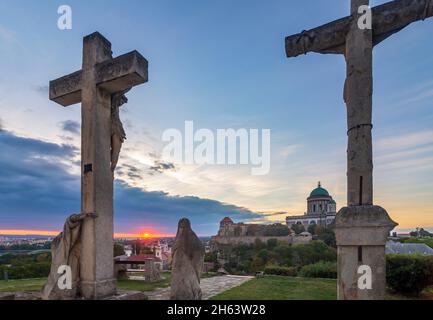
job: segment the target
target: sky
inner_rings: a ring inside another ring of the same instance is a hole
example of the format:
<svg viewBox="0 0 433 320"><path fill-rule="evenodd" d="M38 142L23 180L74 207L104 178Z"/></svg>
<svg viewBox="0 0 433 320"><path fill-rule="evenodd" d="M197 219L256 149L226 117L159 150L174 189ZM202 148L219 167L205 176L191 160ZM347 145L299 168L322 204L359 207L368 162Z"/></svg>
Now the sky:
<svg viewBox="0 0 433 320"><path fill-rule="evenodd" d="M80 104L63 108L48 99L48 81L81 69L82 38L97 30L111 41L114 57L137 49L149 62L149 82L128 92L129 103L120 109L127 136L116 173L115 188L115 233L120 234L138 234L173 235L179 218L188 217L195 231L202 236L216 234L220 220L227 215L238 221L257 223L283 222L286 215L303 214L306 210L306 199L319 180L335 199L339 209L346 204L346 111L342 96L345 73L344 56L312 54L287 59L284 50L284 37L349 15L349 0L288 0L126 1L30 1L2 0L0 4L0 206L0 230L39 230L53 232L61 229L66 216L80 209ZM429 40L433 31L433 18L410 26L374 48L373 136L374 140L374 202L386 209L403 231L418 227L433 228L433 43ZM271 165L269 175L251 176L250 166L192 165L170 162L162 156L164 131L173 127L183 132L185 121L193 121L196 129L254 128L271 130ZM57 8L65 3L72 8L72 30L59 30ZM373 6L387 1L372 1Z"/></svg>

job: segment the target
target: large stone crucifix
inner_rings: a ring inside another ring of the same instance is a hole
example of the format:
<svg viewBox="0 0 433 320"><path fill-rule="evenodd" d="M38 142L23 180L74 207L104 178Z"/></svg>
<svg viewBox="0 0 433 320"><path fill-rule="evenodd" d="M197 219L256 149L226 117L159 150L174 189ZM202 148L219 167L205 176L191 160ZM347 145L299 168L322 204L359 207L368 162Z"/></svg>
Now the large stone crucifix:
<svg viewBox="0 0 433 320"><path fill-rule="evenodd" d="M311 30L287 37L285 41L286 55L290 58L309 52L342 54L346 57L347 75L344 91L344 98L347 108L348 143L347 156L347 207L340 209L336 219L336 234L338 250L338 299L384 299L386 284L385 263L385 245L388 234L396 225L383 208L373 205L372 116L372 90L373 86L372 67L372 52L375 45L414 22L433 16L433 0L397 0L372 8L372 28L361 28L358 20L363 19L365 13L360 6L369 6L369 0L351 0L351 15ZM361 276L365 276L359 282Z"/></svg>
<svg viewBox="0 0 433 320"><path fill-rule="evenodd" d="M124 134L118 115L118 108L127 101L124 93L134 86L147 82L148 78L148 61L136 51L125 54L113 59L111 48L111 43L97 32L85 37L83 41L83 62L81 70L50 82L49 98L63 106L67 106L81 102L82 133L81 142L81 211L85 213L96 213L97 219L88 218L84 220L81 236L80 275L80 291L83 297L89 299L97 299L116 294L116 282L114 278L113 257L113 175Z"/></svg>

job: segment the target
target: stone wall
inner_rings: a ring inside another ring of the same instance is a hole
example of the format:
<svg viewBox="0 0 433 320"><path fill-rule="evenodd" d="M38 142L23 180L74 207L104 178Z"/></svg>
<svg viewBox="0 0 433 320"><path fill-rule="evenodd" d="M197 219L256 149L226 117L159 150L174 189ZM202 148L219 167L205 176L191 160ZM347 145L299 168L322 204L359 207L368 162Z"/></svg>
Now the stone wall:
<svg viewBox="0 0 433 320"><path fill-rule="evenodd" d="M276 239L279 241L284 241L288 243L293 245L298 244L307 243L313 240L311 236L305 237L307 236L295 235L289 235L287 236L282 236L278 237L274 236L253 236L231 237L226 237L216 236L212 237L211 241L212 245L211 246L212 250L216 250L218 245L231 245L250 244L254 244L257 239L265 243L271 239Z"/></svg>

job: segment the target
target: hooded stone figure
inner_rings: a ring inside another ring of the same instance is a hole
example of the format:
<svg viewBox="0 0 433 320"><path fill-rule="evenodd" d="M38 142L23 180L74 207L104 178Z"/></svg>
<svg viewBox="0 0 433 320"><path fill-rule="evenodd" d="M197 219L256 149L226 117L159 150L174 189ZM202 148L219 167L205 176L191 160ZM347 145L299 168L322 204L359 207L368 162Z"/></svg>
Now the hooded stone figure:
<svg viewBox="0 0 433 320"><path fill-rule="evenodd" d="M63 231L52 241L51 249L52 259L50 273L47 282L42 289L41 298L45 300L75 299L79 294L79 274L81 243L81 229L82 223L85 218L96 218L98 215L91 213L82 213L80 214L74 214L67 218ZM58 285L59 278L64 274L65 270L59 267L66 266L70 267L71 273L71 289L60 289Z"/></svg>
<svg viewBox="0 0 433 320"><path fill-rule="evenodd" d="M184 218L179 221L177 234L173 248L172 273L170 300L201 300L202 296L200 285L200 278L203 267L204 259L204 246L195 233L192 231L190 221Z"/></svg>

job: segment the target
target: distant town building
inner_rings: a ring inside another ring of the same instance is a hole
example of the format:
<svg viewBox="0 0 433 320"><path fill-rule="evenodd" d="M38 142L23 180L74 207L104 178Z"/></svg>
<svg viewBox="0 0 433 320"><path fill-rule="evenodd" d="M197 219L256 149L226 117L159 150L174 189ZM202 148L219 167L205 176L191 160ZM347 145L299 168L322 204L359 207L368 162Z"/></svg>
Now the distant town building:
<svg viewBox="0 0 433 320"><path fill-rule="evenodd" d="M126 256L129 257L131 256L133 252L133 248L132 245L125 245L124 247L124 251Z"/></svg>
<svg viewBox="0 0 433 320"><path fill-rule="evenodd" d="M402 243L390 241L389 240L386 244L386 254L416 254L429 255L433 255L433 249L427 245L423 243Z"/></svg>
<svg viewBox="0 0 433 320"><path fill-rule="evenodd" d="M334 222L337 211L337 205L335 201L332 197L327 190L322 187L319 181L318 187L313 190L310 195L307 199L307 211L303 215L291 216L286 217L286 221L288 228L295 224L300 224L306 227L311 224L321 225L326 227Z"/></svg>
<svg viewBox="0 0 433 320"><path fill-rule="evenodd" d="M155 241L150 247L154 253L155 257L161 260L162 262L162 270L169 270L170 268L171 261L172 257L172 249L167 243L160 240Z"/></svg>
<svg viewBox="0 0 433 320"><path fill-rule="evenodd" d="M122 265L126 265L126 271L131 272L142 272L145 281L149 282L153 282L161 280L160 271L162 271L163 264L161 259L156 257L152 254L141 254L139 255L131 256L127 257L126 255L114 258L116 266ZM124 270L120 268L116 268L120 271Z"/></svg>

